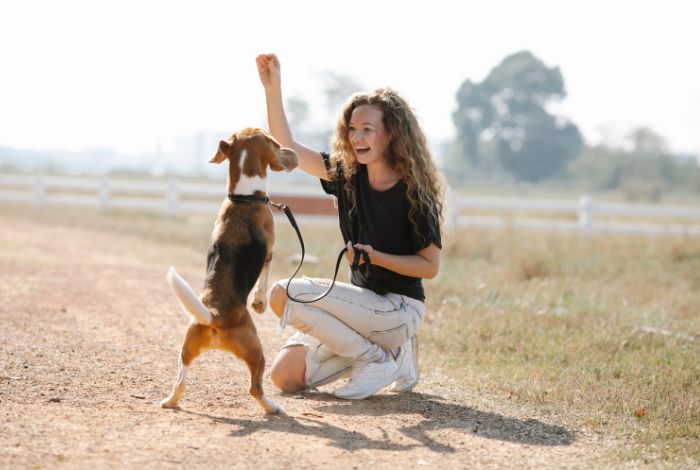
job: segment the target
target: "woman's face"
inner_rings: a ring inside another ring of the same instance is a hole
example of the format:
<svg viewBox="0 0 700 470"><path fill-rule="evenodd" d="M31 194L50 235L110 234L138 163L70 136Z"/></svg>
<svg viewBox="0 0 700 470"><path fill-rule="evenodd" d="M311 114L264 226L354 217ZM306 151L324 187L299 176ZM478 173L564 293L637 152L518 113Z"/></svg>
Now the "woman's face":
<svg viewBox="0 0 700 470"><path fill-rule="evenodd" d="M381 161L385 158L384 154L392 137L385 130L383 123L383 113L377 106L364 104L357 107L352 112L348 126L348 139L354 151L355 156L358 162L364 164L370 164Z"/></svg>

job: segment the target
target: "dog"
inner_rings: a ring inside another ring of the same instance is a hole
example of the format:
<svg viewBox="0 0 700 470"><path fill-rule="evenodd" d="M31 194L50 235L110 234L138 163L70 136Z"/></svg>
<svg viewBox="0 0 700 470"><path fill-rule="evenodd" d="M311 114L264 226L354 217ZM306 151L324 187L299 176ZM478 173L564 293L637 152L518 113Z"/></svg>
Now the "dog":
<svg viewBox="0 0 700 470"><path fill-rule="evenodd" d="M255 290L251 306L258 313L264 312L267 304L266 297L274 236L274 222L269 205L257 202L242 201L230 196L266 196L268 167L274 171L290 171L298 165L298 157L294 151L283 147L261 128L245 128L232 135L228 140L222 140L210 163L221 164L225 159L229 161L227 188L229 195L220 208L207 254L207 267L204 290L199 297L182 277L171 266L166 278L184 310L191 318L181 349L177 379L170 396L161 402L163 408L176 408L185 388L185 380L189 366L200 353L208 349L219 349L229 351L247 363L251 376L250 393L261 406L266 414L284 413L283 409L265 396L262 386L265 360L255 326L247 307L247 299L254 286Z"/></svg>

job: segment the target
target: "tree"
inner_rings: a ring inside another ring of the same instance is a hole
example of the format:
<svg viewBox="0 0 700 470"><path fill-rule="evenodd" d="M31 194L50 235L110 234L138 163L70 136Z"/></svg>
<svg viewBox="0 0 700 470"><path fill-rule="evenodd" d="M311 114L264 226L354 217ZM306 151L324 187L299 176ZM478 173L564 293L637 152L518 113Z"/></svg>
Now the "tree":
<svg viewBox="0 0 700 470"><path fill-rule="evenodd" d="M363 89L361 84L351 77L330 71L326 71L321 74L321 78L324 84L322 89L324 90L328 114L332 117L334 123L342 106L352 94L360 91Z"/></svg>
<svg viewBox="0 0 700 470"><path fill-rule="evenodd" d="M458 140L461 145L465 155L472 163L478 163L480 159L479 144L482 131L489 127L492 121L490 101L490 96L481 88L486 88L467 80L461 86L457 94L458 109L453 114L453 120L458 132Z"/></svg>
<svg viewBox="0 0 700 470"><path fill-rule="evenodd" d="M290 127L293 129L308 127L309 111L309 104L302 98L298 96L293 96L288 98L285 107L289 122Z"/></svg>
<svg viewBox="0 0 700 470"><path fill-rule="evenodd" d="M353 77L336 73L331 71L325 71L320 74L325 99L326 109L326 117L323 121L328 124L324 126L322 130L317 133L318 140L323 143L321 148L330 148L330 140L335 128L341 109L351 95L362 90L362 85L357 81Z"/></svg>
<svg viewBox="0 0 700 470"><path fill-rule="evenodd" d="M577 159L569 164L569 170L575 181L586 186L590 190L620 190L628 200L659 200L666 191L679 189L697 191L699 187L700 173L697 163L692 160L682 161L671 153L664 138L651 129L644 127L637 127L628 132L623 142L617 145L606 143L586 148Z"/></svg>
<svg viewBox="0 0 700 470"><path fill-rule="evenodd" d="M294 133L295 138L306 145L315 148L326 150L330 149L330 139L335 128L340 109L350 95L361 90L362 86L352 77L335 73L331 71L323 71L318 73L325 106L319 110L312 107L309 101L302 95L293 95L286 100L285 107L290 127ZM312 115L321 115L312 120ZM323 123L320 127L318 122Z"/></svg>
<svg viewBox="0 0 700 470"><path fill-rule="evenodd" d="M497 158L505 169L519 179L534 182L563 173L568 163L578 155L583 147L583 139L576 125L559 116L552 115L546 110L549 103L562 100L566 96L563 78L559 68L549 68L527 50L507 56L480 84L467 80L462 84L457 94L458 107L452 117L457 129L459 144L467 161L473 165L485 166L485 158ZM484 138L495 140L495 155L482 155L480 148Z"/></svg>

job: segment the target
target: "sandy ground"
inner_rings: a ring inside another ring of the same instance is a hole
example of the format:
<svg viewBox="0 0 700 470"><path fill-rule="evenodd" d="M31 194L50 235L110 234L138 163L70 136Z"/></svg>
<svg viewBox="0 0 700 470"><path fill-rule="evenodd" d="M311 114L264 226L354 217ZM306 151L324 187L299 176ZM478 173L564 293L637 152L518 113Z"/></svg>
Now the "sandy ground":
<svg viewBox="0 0 700 470"><path fill-rule="evenodd" d="M384 393L358 403L336 399L329 388L314 394L282 395L269 382L269 363L286 337L279 335L273 314L254 315L267 358L266 393L288 412L283 416L266 416L248 394L248 373L244 365L234 357L219 351L206 352L193 366L180 410L164 410L158 404L169 392L176 375L179 346L188 321L163 280L167 267L173 263L194 286L201 286L203 272L179 261L193 257L181 247L169 246L118 233L52 225L0 216L0 317L4 336L0 349L0 468L200 467L205 468L417 468L587 468L612 465L604 458L617 443L587 431L567 428L558 416L540 416L527 409L458 387L443 372L422 370L422 381L412 394L395 395Z"/></svg>

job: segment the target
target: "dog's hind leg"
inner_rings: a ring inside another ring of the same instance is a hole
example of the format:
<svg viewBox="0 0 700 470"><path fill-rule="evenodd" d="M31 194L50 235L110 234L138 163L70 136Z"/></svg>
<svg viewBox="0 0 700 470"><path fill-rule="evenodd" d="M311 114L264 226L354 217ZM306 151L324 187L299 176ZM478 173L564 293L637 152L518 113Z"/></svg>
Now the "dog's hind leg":
<svg viewBox="0 0 700 470"><path fill-rule="evenodd" d="M262 382L265 366L265 360L261 344L260 343L254 325L250 323L242 326L230 332L227 338L231 349L237 357L241 358L247 365L250 371L251 377L251 386L249 392L260 405L266 414L285 414L284 409L267 398L263 391Z"/></svg>
<svg viewBox="0 0 700 470"><path fill-rule="evenodd" d="M162 408L176 408L185 388L185 381L189 367L194 359L200 354L203 348L208 342L210 338L210 328L206 326L194 323L191 323L188 329L184 339L178 363L179 363L178 375L170 396L161 402Z"/></svg>

